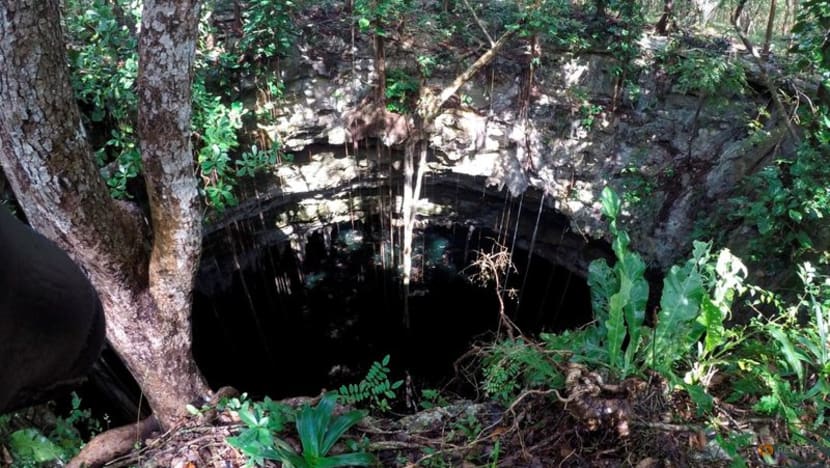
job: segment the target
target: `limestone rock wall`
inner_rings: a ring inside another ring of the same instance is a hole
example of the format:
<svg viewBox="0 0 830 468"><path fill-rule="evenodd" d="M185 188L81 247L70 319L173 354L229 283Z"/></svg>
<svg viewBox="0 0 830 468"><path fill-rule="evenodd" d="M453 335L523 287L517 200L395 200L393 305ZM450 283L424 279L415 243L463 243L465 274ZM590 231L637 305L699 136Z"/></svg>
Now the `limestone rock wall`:
<svg viewBox="0 0 830 468"><path fill-rule="evenodd" d="M667 43L664 37L642 38L641 72L636 81L640 93L613 103L616 59L601 52L578 54L543 50L541 62L528 89L522 77L528 63L519 38L471 81L445 107L429 132L430 153L428 181L474 180L491 191L506 190L516 197L529 188L545 196L545 207L566 216L574 232L587 239L606 236L605 224L600 218L598 195L606 184L629 193L625 221L637 248L656 266L665 268L685 253L697 215L710 210L771 152L781 129L772 128L766 141L750 136L747 118L768 102L761 96L724 96L717 102L707 99L696 120L700 96L679 93L659 58ZM294 54L282 63L286 93L274 124L264 130L298 158L295 163L276 168L276 193L300 197L378 177L399 175L400 141L384 132L358 134L359 141L352 141L354 121L349 119L371 93L376 80L371 43L359 35L352 44L347 20L322 27L307 27ZM428 52L429 40L387 43L387 68L413 68L414 57ZM462 60L442 60L426 85L437 92L462 70Z"/></svg>

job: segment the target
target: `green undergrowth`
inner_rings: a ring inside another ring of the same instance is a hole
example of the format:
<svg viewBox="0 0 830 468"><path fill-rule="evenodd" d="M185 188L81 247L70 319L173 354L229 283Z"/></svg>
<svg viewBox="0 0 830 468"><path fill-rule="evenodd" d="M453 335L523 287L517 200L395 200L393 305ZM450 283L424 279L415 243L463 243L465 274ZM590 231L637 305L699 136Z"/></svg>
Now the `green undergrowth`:
<svg viewBox="0 0 830 468"><path fill-rule="evenodd" d="M82 407L80 398L73 392L71 402L71 408L66 416L58 416L42 418L29 418L22 412L0 415L0 465L12 468L32 468L46 466L63 466L80 451L86 438L102 431L101 422L91 416L91 411ZM27 411L28 414L36 411L36 407ZM45 415L49 412L39 411Z"/></svg>
<svg viewBox="0 0 830 468"><path fill-rule="evenodd" d="M284 466L291 468L304 468L350 466L369 466L375 464L375 458L352 443L348 443L348 452L330 455L331 450L346 432L366 416L366 412L362 410L354 410L335 416L334 411L338 396L332 392L323 396L316 406L305 404L298 410L266 398L263 402L255 402L234 398L225 402L219 406L236 412L245 426L238 435L228 438L228 443L241 451L248 459L247 466L262 465L266 460L279 461ZM294 428L302 446L299 454L278 434L289 430L289 423L294 423Z"/></svg>
<svg viewBox="0 0 830 468"><path fill-rule="evenodd" d="M301 468L348 466L375 466L377 462L374 456L364 451L365 439L357 440L343 438L347 431L369 415L367 409L354 409L335 416L335 407L338 402L353 407L367 407L380 413L389 412L391 402L397 398L395 391L402 385L402 381L390 382L389 377L390 356L386 355L381 361L374 362L363 379L357 383L342 386L338 391L325 393L316 406L303 405L299 410L267 398L259 402L252 402L243 397L221 401L217 409L235 411L244 425L238 435L228 438L228 442L243 453L247 458L249 466L264 464L266 460L279 461L286 467ZM284 439L284 434L291 433L291 423L303 449L297 454ZM342 442L346 450L336 455L328 454L335 445ZM195 414L201 411L190 407L191 412Z"/></svg>
<svg viewBox="0 0 830 468"><path fill-rule="evenodd" d="M691 258L669 269L664 277L659 306L652 321L645 320L649 285L644 277L645 265L640 255L630 250L628 234L617 226L621 203L616 194L607 187L602 194L602 213L609 221L616 261L612 267L601 259L590 264L589 279L595 321L582 329L542 335L538 343L524 337L496 342L483 358L483 388L486 394L508 406L527 389L565 389L565 375L568 363L580 363L603 374L608 382L619 382L628 377L644 378L656 372L668 382L669 391L687 393L701 422L718 433L723 450L735 447L733 461L740 465L742 450L754 441L749 433L718 423L718 402L736 405L753 414L784 422L794 445L805 444L824 452L830 450L825 418L830 408L830 340L830 278L825 268L807 262L797 267L803 286L796 300L784 300L778 295L747 283L748 268L726 248L715 253L710 243L695 242ZM732 312L739 307L755 311L755 315L743 325L730 322Z"/></svg>

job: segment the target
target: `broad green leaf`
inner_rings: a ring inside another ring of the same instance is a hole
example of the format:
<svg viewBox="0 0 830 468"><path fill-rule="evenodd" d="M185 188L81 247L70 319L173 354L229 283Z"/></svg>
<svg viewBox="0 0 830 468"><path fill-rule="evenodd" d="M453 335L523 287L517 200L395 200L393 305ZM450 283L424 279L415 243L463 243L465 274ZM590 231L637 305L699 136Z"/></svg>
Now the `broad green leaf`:
<svg viewBox="0 0 830 468"><path fill-rule="evenodd" d="M620 280L620 290L610 298L609 305L609 316L605 323L607 331L606 336L606 345L608 352L608 360L611 367L618 370L622 368L621 351L621 347L626 335L624 319L624 308L629 301L629 297L631 288L631 281L623 276Z"/></svg>
<svg viewBox="0 0 830 468"><path fill-rule="evenodd" d="M629 279L631 283L628 300L624 307L624 315L629 337L629 343L625 353L625 359L623 372L626 376L640 345L642 325L645 317L645 310L648 299L649 286L644 277L645 265L640 256L635 253L627 252L616 268L620 270L620 275Z"/></svg>
<svg viewBox="0 0 830 468"><path fill-rule="evenodd" d="M705 262L708 258L709 252L711 248L711 243L694 240L693 243L693 249L692 256L696 263Z"/></svg>
<svg viewBox="0 0 830 468"><path fill-rule="evenodd" d="M704 293L702 278L692 265L688 264L682 269L674 265L664 279L664 286L661 298L661 315L669 321L666 325L673 325L678 323L691 321L697 317L701 300Z"/></svg>
<svg viewBox="0 0 830 468"><path fill-rule="evenodd" d="M725 315L717 305L712 302L711 298L705 295L701 304L701 313L697 321L704 327L705 331L704 349L707 354L711 353L719 346L724 343L725 333L725 329L723 323Z"/></svg>
<svg viewBox="0 0 830 468"><path fill-rule="evenodd" d="M618 259L624 258L629 252L628 247L630 243L630 239L628 235L625 231L618 231L614 238L612 243L612 247Z"/></svg>
<svg viewBox="0 0 830 468"><path fill-rule="evenodd" d="M246 404L237 412L239 416L240 420L250 427L256 427L258 424L256 417L251 411L248 406L246 401Z"/></svg>
<svg viewBox="0 0 830 468"><path fill-rule="evenodd" d="M328 394L321 399L319 404L313 408L307 405L303 407L297 417L296 425L303 449L304 456L319 456L323 436L324 438L328 418L330 415L330 411L327 416L321 409L325 409L324 405L328 398Z"/></svg>
<svg viewBox="0 0 830 468"><path fill-rule="evenodd" d="M53 442L48 439L39 431L33 428L28 428L13 432L9 437L9 445L13 452L19 454L22 458L26 458L38 462L46 462L60 459L62 455L61 449Z"/></svg>
<svg viewBox="0 0 830 468"><path fill-rule="evenodd" d="M697 341L699 334L693 333L695 326L694 322L699 312L700 302L704 292L702 279L695 267L694 261L688 261L683 267L673 266L665 276L660 305L661 309L658 314L650 360L654 366L666 368L682 356L677 355L691 342Z"/></svg>
<svg viewBox="0 0 830 468"><path fill-rule="evenodd" d="M610 187L606 186L603 190L601 194L602 214L610 219L614 220L619 216L621 203L619 198L615 192Z"/></svg>
<svg viewBox="0 0 830 468"><path fill-rule="evenodd" d="M618 268L621 268L621 274L630 280L631 284L628 302L625 307L625 317L629 332L634 340L638 338L639 330L644 320L646 307L648 299L649 286L644 277L645 269L645 264L637 253L627 253L619 263Z"/></svg>

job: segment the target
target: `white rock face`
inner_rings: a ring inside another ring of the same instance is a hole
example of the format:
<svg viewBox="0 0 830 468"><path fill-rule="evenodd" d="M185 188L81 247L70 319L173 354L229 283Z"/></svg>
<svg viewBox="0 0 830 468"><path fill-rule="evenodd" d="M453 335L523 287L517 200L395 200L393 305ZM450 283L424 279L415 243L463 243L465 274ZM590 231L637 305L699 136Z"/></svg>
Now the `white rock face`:
<svg viewBox="0 0 830 468"><path fill-rule="evenodd" d="M669 79L653 55L666 46L663 38L643 37L642 71L637 80L640 94L614 99L616 61L607 55L547 55L536 72L530 102L522 102L521 64L501 55L493 64L493 74L483 73L461 88L457 102L447 105L428 131L431 177L465 176L479 178L493 189L505 189L514 197L531 188L550 196L548 206L567 216L574 230L594 239L606 235L606 225L599 215L599 194L607 184L628 192L627 223L636 247L659 266L671 265L683 253L699 210L728 191L772 148L749 150L743 112L757 105L746 98L729 97L730 106L705 105L693 126L699 97L674 93ZM309 162L277 168L282 193L311 192L353 183L373 174L399 175L402 146L376 150L376 140L401 143L385 134L361 132L359 141L353 143L348 118L371 93L374 79L371 46L362 42L354 53L346 43L334 37L306 37L309 43L326 44L326 51L307 46L283 65L293 73L286 81L286 95L275 124L266 128L271 137L282 142L288 153L308 153ZM461 70L460 64L444 64L428 82L433 91L439 90ZM392 45L386 52L390 68L407 62ZM331 157L331 150L348 148L349 156ZM347 58L340 60L323 59L334 56Z"/></svg>

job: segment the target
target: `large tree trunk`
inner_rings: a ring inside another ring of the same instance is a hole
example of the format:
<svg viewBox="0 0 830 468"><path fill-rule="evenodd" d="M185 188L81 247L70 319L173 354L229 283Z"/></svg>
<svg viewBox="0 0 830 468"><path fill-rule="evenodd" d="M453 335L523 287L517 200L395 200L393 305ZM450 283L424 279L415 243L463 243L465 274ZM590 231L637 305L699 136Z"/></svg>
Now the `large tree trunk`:
<svg viewBox="0 0 830 468"><path fill-rule="evenodd" d="M62 247L87 271L101 298L107 318L107 337L141 386L153 411L163 426L169 427L185 414L186 404L210 393L191 355L190 299L193 275L199 252L199 219L189 134L190 108L190 70L193 59L198 6L191 2L145 2L141 46L142 68L139 79L141 144L151 199L154 234L152 256L148 251L142 218L114 201L95 167L69 80L58 0L19 0L0 3L0 162L33 227Z"/></svg>
<svg viewBox="0 0 830 468"><path fill-rule="evenodd" d="M137 126L146 184L150 202L154 241L149 266L149 293L160 313L156 325L161 341L151 343L156 347L157 357L162 359L167 352L180 358L171 362L165 372L147 374L163 398L156 399L155 411L171 415L184 414L184 404L200 395L207 396L207 388L191 355L191 304L193 285L201 251L202 219L190 136L192 75L201 4L200 0L144 0L139 51L138 89L139 105Z"/></svg>

